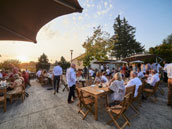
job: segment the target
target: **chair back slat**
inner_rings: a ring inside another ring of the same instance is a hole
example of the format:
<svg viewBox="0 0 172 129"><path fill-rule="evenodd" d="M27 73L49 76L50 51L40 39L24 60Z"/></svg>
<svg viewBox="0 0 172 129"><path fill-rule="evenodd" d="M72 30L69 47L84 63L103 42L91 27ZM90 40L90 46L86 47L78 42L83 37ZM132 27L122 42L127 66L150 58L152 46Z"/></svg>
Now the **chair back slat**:
<svg viewBox="0 0 172 129"><path fill-rule="evenodd" d="M135 85L133 86L126 87L126 91L125 93L127 96L128 93L132 93L133 97L134 97L135 89Z"/></svg>
<svg viewBox="0 0 172 129"><path fill-rule="evenodd" d="M143 83L140 87L139 85L138 92L138 93L136 97L134 98L136 99L140 97L142 93L143 89Z"/></svg>
<svg viewBox="0 0 172 129"><path fill-rule="evenodd" d="M156 92L159 86L160 82L159 80L158 83L157 81L154 87L153 86L154 94Z"/></svg>
<svg viewBox="0 0 172 129"><path fill-rule="evenodd" d="M122 113L126 110L127 110L130 104L130 102L132 98L132 93L131 92L127 94L126 94L122 103L122 108L121 113Z"/></svg>
<svg viewBox="0 0 172 129"><path fill-rule="evenodd" d="M2 95L6 98L7 89L6 88L2 88L1 90L0 88L0 94L4 94Z"/></svg>
<svg viewBox="0 0 172 129"><path fill-rule="evenodd" d="M131 93L130 105L132 103L134 99L135 89L136 86L135 85L133 86L126 87L126 94L125 92L126 95L130 93Z"/></svg>

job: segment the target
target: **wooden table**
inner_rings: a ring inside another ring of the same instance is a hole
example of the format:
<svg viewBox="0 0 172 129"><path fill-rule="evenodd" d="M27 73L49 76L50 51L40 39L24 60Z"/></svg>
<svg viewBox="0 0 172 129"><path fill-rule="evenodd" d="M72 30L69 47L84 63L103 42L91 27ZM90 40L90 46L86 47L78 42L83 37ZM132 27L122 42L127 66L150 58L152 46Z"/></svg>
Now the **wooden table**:
<svg viewBox="0 0 172 129"><path fill-rule="evenodd" d="M91 87L93 86L89 86L81 88L81 90L88 93L95 98L95 120L98 120L98 99L100 96L104 96L108 94L109 92L110 94L110 91L108 87L104 87L100 88L97 86ZM99 90L103 90L103 92L101 91Z"/></svg>

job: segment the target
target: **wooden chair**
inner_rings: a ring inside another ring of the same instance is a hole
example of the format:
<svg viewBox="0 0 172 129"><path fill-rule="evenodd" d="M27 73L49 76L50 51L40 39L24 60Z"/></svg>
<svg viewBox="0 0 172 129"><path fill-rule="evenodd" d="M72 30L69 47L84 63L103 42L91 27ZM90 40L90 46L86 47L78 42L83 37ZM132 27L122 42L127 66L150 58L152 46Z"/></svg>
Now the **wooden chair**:
<svg viewBox="0 0 172 129"><path fill-rule="evenodd" d="M64 85L63 92L64 92L66 88L68 92L69 90L68 85L67 84L63 78L61 80L61 84Z"/></svg>
<svg viewBox="0 0 172 129"><path fill-rule="evenodd" d="M139 113L135 106L133 106L134 99L135 89L135 84L134 86L126 87L126 94L132 93L131 94L131 98L129 104L129 105L131 108L136 114L136 115L139 114Z"/></svg>
<svg viewBox="0 0 172 129"><path fill-rule="evenodd" d="M11 101L18 99L16 98L21 98L22 100L22 102L24 102L25 96L25 86L24 88L23 83L21 86L22 88L15 91L9 94L7 92L7 96L9 96L10 102L11 103L13 102Z"/></svg>
<svg viewBox="0 0 172 129"><path fill-rule="evenodd" d="M3 103L3 105L2 105L4 109L4 112L6 112L6 95L7 91L6 88L2 88L4 89L0 89L0 93L4 94L2 95L4 96L0 96L0 103Z"/></svg>
<svg viewBox="0 0 172 129"><path fill-rule="evenodd" d="M93 80L91 79L90 79L86 81L86 86L89 86L93 84Z"/></svg>
<svg viewBox="0 0 172 129"><path fill-rule="evenodd" d="M110 116L112 120L111 120L108 122L106 123L109 124L113 122L118 129L122 129L127 125L131 126L129 125L131 125L128 119L124 113L128 108L131 100L132 98L132 93L127 93L129 94L125 95L124 100L121 104L122 105L117 105L110 107L108 107L106 108L108 113ZM117 119L121 116L123 117L125 121L123 125L121 126L118 124ZM115 116L112 115L115 114Z"/></svg>
<svg viewBox="0 0 172 129"><path fill-rule="evenodd" d="M154 98L153 102L156 102L157 100L156 96L156 92L158 89L160 82L159 80L158 83L157 81L154 87L153 85L153 89L148 88L144 88L144 90L142 91L146 92L146 97L148 98L152 96L154 96Z"/></svg>
<svg viewBox="0 0 172 129"><path fill-rule="evenodd" d="M81 89L80 87L76 87L76 92L78 100L79 100L78 104L80 107L80 102L81 104L79 97L80 97L80 93ZM84 99L85 98L89 98L90 97L91 98L90 94L85 92L83 94Z"/></svg>
<svg viewBox="0 0 172 129"><path fill-rule="evenodd" d="M88 97L84 97L83 92L84 91L80 90L79 95L80 107L79 105L80 108L78 112L79 114L80 112L83 116L82 120L83 119L84 120L90 111L94 116L94 113L91 108L92 108L92 107L94 104L94 100ZM86 110L86 112L83 111L84 107Z"/></svg>
<svg viewBox="0 0 172 129"><path fill-rule="evenodd" d="M144 84L141 84L143 85L138 88L138 92L137 96L133 98L132 106L136 107L134 108L137 109L138 112L138 107L140 106L141 108L141 102L142 104L141 97L141 96L143 92ZM138 104L137 106L134 106L133 102L139 103Z"/></svg>
<svg viewBox="0 0 172 129"><path fill-rule="evenodd" d="M158 89L162 96L163 95L164 97L164 91L160 86L160 84L158 88Z"/></svg>

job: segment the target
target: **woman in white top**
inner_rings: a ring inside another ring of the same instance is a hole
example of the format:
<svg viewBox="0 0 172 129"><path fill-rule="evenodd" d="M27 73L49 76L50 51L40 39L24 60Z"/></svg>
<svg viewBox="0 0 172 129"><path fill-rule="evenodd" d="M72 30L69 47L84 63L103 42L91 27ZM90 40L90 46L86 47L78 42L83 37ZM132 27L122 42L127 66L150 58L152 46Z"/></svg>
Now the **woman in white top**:
<svg viewBox="0 0 172 129"><path fill-rule="evenodd" d="M110 107L111 106L115 105L120 104L121 101L123 101L125 94L125 89L124 80L123 82L122 77L120 73L119 72L115 74L109 84L109 88L112 92L113 90L113 93L109 94L108 98L109 102Z"/></svg>

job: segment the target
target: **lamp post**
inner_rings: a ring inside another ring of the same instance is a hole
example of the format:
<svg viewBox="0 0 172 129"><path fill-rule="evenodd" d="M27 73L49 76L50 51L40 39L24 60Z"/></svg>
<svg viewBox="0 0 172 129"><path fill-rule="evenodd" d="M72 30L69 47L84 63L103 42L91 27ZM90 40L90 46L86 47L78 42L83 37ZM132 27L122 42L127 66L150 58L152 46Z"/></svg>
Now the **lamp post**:
<svg viewBox="0 0 172 129"><path fill-rule="evenodd" d="M72 62L72 58L73 50L70 50L71 54L71 64Z"/></svg>

